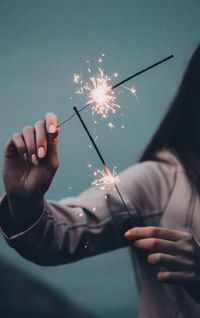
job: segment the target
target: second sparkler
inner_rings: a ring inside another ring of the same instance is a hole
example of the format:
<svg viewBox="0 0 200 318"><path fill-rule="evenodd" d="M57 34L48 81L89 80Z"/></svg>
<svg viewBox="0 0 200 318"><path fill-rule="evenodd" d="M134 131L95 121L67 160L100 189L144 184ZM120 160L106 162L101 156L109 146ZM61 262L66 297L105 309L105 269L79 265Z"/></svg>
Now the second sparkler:
<svg viewBox="0 0 200 318"><path fill-rule="evenodd" d="M107 182L109 181L114 187L116 190L124 207L128 214L129 217L130 215L130 213L128 208L118 187L117 184L118 178L115 177L117 176L113 176L105 161L102 156L95 142L88 129L81 116L76 107L74 107L74 110L80 121L87 134L95 149L103 165L103 167L107 175Z"/></svg>

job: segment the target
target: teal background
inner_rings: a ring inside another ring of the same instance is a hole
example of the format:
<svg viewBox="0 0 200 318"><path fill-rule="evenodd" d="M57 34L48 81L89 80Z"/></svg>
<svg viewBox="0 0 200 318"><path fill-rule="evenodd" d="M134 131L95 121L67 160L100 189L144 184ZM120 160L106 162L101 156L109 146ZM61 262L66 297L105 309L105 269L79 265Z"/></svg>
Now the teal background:
<svg viewBox="0 0 200 318"><path fill-rule="evenodd" d="M72 113L73 101L69 99L75 89L72 82L73 74L82 71L86 66L86 59L93 60L94 66L101 53L105 53L105 62L103 67L106 73L119 72L119 80L171 54L175 55L174 59L154 69L130 82L129 86L136 85L139 101L126 92L118 96L121 108L117 114L104 121L98 119L96 130L98 137L97 142L110 168L116 165L119 172L136 161L158 125L175 93L189 58L199 42L200 28L200 0L194 0L106 0L65 1L53 0L0 0L0 102L1 116L0 121L1 167L3 160L3 146L12 133L44 116L47 111L54 111L61 120ZM43 268L24 260L1 239L0 244L0 258L6 260L18 268L52 287L83 310L89 311L93 317L136 317L137 303L137 295L133 269L129 252L125 249L99 256L73 264L50 268ZM94 150L88 147L90 143L78 120L74 119L62 128L59 140L60 166L51 188L47 194L48 198L55 199L75 195L90 185L93 179L92 172L101 166ZM83 116L89 128L94 132L94 124L89 110ZM107 126L110 121L117 127L110 132ZM2 180L0 182L0 194L4 193ZM92 168L88 169L87 164L92 163ZM121 129L122 124L125 128Z"/></svg>

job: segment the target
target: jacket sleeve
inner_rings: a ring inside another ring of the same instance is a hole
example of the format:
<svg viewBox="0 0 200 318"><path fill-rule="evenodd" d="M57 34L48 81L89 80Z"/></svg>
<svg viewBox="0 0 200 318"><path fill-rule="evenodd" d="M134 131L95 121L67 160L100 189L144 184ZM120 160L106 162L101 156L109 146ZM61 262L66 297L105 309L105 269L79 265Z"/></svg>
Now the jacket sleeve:
<svg viewBox="0 0 200 318"><path fill-rule="evenodd" d="M72 262L76 261L83 258L110 251L127 245L123 235L126 230L131 227L141 225L143 219L147 218L153 212L161 211L169 196L171 184L166 177L166 170L164 174L155 162L145 162L134 166L128 169L121 174L119 188L128 209L127 212L121 200L117 191L102 191L97 187L93 187L85 191L76 197L64 199L58 202L44 199L43 210L38 220L31 226L22 232L18 232L15 228L13 222L9 216L9 209L6 195L3 197L0 204L0 221L1 231L9 245L25 258L41 265L55 265Z"/></svg>

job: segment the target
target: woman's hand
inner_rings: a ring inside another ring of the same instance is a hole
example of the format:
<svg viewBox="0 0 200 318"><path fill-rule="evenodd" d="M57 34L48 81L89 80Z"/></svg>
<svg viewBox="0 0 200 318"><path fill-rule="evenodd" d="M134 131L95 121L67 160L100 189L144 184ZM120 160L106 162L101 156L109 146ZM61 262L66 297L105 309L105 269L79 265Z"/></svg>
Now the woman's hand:
<svg viewBox="0 0 200 318"><path fill-rule="evenodd" d="M134 248L145 251L147 254L147 263L157 266L157 277L159 281L163 283L178 284L184 286L189 291L198 288L200 299L200 248L190 233L161 227L136 227L129 230L124 234L126 238L133 241L132 244Z"/></svg>
<svg viewBox="0 0 200 318"><path fill-rule="evenodd" d="M47 113L44 120L36 122L34 126L27 126L20 132L14 133L6 145L4 155L4 162L3 175L5 188L9 202L11 213L17 223L25 222L30 218L29 212L35 210L40 207L44 195L50 185L58 166L57 141L57 137L59 133L59 129L57 127L57 117L52 113Z"/></svg>

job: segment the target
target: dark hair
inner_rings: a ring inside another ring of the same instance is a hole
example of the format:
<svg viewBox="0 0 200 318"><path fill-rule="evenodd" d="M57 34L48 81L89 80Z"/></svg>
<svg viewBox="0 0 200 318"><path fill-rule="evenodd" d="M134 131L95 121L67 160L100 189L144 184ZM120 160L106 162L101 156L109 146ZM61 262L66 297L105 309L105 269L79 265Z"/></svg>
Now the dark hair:
<svg viewBox="0 0 200 318"><path fill-rule="evenodd" d="M157 160L155 153L159 150L167 148L175 152L185 169L191 183L194 185L200 190L200 44L195 51L189 63L177 93L168 111L146 149L140 159L140 161L153 160Z"/></svg>

